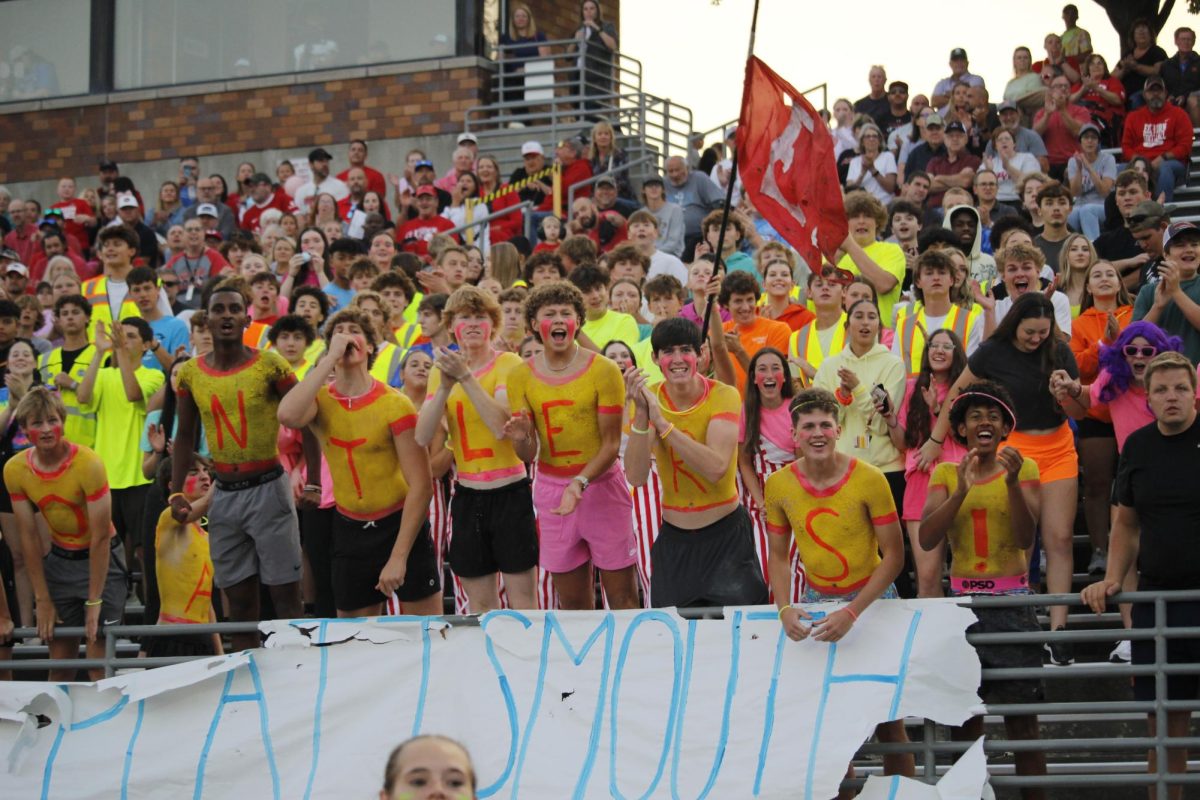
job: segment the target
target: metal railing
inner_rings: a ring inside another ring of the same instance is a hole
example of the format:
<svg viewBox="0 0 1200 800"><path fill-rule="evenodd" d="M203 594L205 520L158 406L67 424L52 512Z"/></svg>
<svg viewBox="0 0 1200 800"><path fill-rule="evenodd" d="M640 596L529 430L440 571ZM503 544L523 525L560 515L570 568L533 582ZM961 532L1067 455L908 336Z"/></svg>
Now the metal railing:
<svg viewBox="0 0 1200 800"><path fill-rule="evenodd" d="M534 204L530 201L522 201L521 203L508 207L474 218L469 222L443 232L447 235L457 235L469 229L477 228L481 225L485 225L494 220L513 213L522 213L523 225L523 234L528 240L531 232L531 216L523 213L528 209L532 208Z"/></svg>
<svg viewBox="0 0 1200 800"><path fill-rule="evenodd" d="M1188 774L1167 773L1166 748L1200 748L1200 736L1170 737L1165 712L1200 710L1200 700L1167 700L1167 677L1200 673L1200 664L1167 663L1168 639L1200 637L1200 627L1166 627L1168 601L1200 601L1200 591L1122 593L1111 601L1153 603L1155 626L1137 629L1083 629L1049 632L966 634L972 645L1112 642L1119 639L1155 642L1155 663L1142 665L1082 664L1070 667L983 668L983 680L1038 680L1053 684L1089 679L1093 691L1100 692L1108 678L1114 697L1035 703L986 704L983 711L988 728L984 749L991 756L1034 751L1066 757L1049 763L1046 776L1017 776L1012 765L1000 759L988 765L994 787L1156 787L1162 798L1168 786L1200 784L1200 764L1190 762ZM246 633L258 628L254 622L195 625L114 625L104 629L105 655L99 659L53 660L33 657L45 652L45 647L17 644L12 662L0 662L0 667L26 674L51 669L102 669L110 677L119 669L151 668L191 660L187 658L136 658L119 653L137 650L133 644L117 645L132 638L187 634ZM861 786L865 775L880 772L878 756L905 752L916 757L917 777L932 784L972 742L950 740L951 728L926 720L909 719L905 727L921 733L908 743L867 743L860 750L856 762L858 777L845 785ZM1043 730L1060 724L1142 725L1141 715L1155 713L1156 728L1153 735L1061 735L1033 740L1006 739L997 717L1037 714ZM1058 605L1081 606L1079 594L974 597L971 608L991 608ZM1131 700L1125 682L1130 676L1154 676L1156 695L1153 701ZM723 608L678 610L684 618L723 618ZM479 625L479 617L444 616L439 619L457 626ZM14 631L18 642L36 636L36 629L24 628ZM1146 752L1156 751L1156 772L1146 772ZM83 629L59 628L59 636L82 636Z"/></svg>
<svg viewBox="0 0 1200 800"><path fill-rule="evenodd" d="M567 188L567 202L564 211L570 217L577 188L593 186L603 178L611 178L623 172L628 172L632 175L632 168L654 162L654 156L646 155L635 160L629 161L624 164L615 166L608 170L595 174L591 177L573 184Z"/></svg>
<svg viewBox="0 0 1200 800"><path fill-rule="evenodd" d="M464 126L478 137L480 149L496 156L505 170L519 164L519 144L528 138L552 143L587 132L596 119L606 119L618 130L617 141L631 161L648 155L654 158L641 164L658 168L668 155L685 153L692 122L691 110L672 101L646 93L642 86L642 62L619 51L611 53L612 73L593 61L579 61L576 39L539 42L552 51L550 56L517 57L515 52L528 46L507 45L496 48L499 64L493 76L493 102L467 110ZM632 173L631 178L643 179L650 169L643 174Z"/></svg>

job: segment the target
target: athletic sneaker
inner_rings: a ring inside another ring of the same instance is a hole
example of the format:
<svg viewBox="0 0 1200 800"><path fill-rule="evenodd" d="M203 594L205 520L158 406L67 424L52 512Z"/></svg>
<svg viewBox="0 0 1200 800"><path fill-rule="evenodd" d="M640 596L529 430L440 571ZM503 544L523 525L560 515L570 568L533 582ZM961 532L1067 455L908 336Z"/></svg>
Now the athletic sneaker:
<svg viewBox="0 0 1200 800"><path fill-rule="evenodd" d="M1057 641L1044 643L1044 648L1050 664L1056 666L1067 666L1075 663L1073 644L1068 642ZM1065 630L1065 627L1058 627L1055 632Z"/></svg>
<svg viewBox="0 0 1200 800"><path fill-rule="evenodd" d="M1099 549L1094 550L1088 566L1088 574L1095 576L1102 576L1106 573L1107 559L1107 554Z"/></svg>
<svg viewBox="0 0 1200 800"><path fill-rule="evenodd" d="M1118 642L1116 646L1110 654L1109 659L1110 663L1123 664L1127 664L1131 662L1131 644L1130 640L1123 640Z"/></svg>

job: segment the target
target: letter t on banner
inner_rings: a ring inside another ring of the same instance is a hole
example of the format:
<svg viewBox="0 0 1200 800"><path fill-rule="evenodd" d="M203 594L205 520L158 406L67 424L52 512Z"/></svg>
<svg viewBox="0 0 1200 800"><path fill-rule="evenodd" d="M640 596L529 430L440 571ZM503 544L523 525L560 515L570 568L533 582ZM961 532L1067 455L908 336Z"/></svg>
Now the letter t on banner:
<svg viewBox="0 0 1200 800"><path fill-rule="evenodd" d="M756 209L799 253L813 270L819 269L823 253L830 260L849 232L837 173L832 135L819 115L802 94L755 56L750 56L747 63L737 141L742 183Z"/></svg>

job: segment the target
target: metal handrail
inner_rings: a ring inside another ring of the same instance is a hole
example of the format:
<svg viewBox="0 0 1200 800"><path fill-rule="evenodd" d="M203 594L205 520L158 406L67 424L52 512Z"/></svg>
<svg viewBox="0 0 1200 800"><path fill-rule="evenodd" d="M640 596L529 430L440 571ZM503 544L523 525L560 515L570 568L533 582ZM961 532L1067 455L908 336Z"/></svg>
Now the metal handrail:
<svg viewBox="0 0 1200 800"><path fill-rule="evenodd" d="M444 235L456 235L470 228L474 228L482 224L489 223L493 220L518 211L523 212L528 208L532 208L534 204L530 201L526 200L518 204L504 208L498 211L491 212L484 216L476 218L470 222L442 232ZM528 217L526 217L526 227L525 234L527 238L529 233L528 226Z"/></svg>
<svg viewBox="0 0 1200 800"><path fill-rule="evenodd" d="M589 178L575 183L568 187L567 194L567 203L564 211L569 214L575 198L575 193L578 188L592 186L604 177L612 177L622 172L630 171L632 167L647 163L652 163L656 159L652 156L646 155L596 174Z"/></svg>

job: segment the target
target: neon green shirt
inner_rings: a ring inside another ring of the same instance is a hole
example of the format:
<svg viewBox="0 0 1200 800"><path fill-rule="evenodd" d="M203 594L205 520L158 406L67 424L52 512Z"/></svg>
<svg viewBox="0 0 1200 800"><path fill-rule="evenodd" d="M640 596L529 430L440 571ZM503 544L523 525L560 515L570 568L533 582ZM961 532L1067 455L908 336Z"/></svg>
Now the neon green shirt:
<svg viewBox="0 0 1200 800"><path fill-rule="evenodd" d="M625 313L609 310L598 319L585 321L582 330L597 346L601 351L610 341L619 340L624 342L631 347L640 341L640 332L636 321L633 316Z"/></svg>
<svg viewBox="0 0 1200 800"><path fill-rule="evenodd" d="M888 293L878 292L880 320L882 327L892 327L893 319L893 306L899 300L901 293L901 285L905 276L906 260L904 252L898 244L877 241L863 248L866 254L882 269L896 278L896 285ZM861 275L860 271L849 255L844 255L838 263L838 267L849 271L855 275Z"/></svg>
<svg viewBox="0 0 1200 800"><path fill-rule="evenodd" d="M142 393L142 400L131 404L126 397L119 368L115 367L102 367L97 376L91 401L83 410L96 413L97 426L94 450L101 457L108 472L109 484L112 489L122 489L151 483L142 473L142 451L140 445L140 437L146 425L147 405L150 396L165 384L165 375L161 370L147 368L139 364L135 376Z"/></svg>

